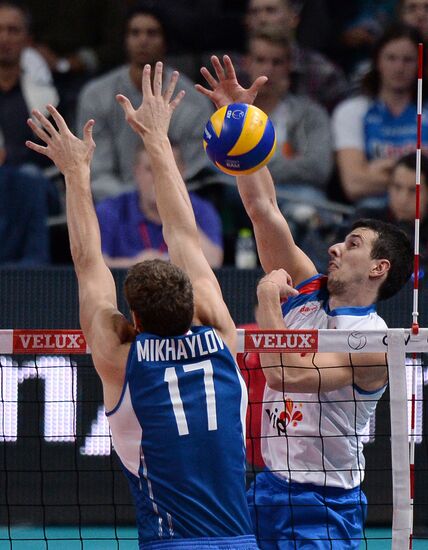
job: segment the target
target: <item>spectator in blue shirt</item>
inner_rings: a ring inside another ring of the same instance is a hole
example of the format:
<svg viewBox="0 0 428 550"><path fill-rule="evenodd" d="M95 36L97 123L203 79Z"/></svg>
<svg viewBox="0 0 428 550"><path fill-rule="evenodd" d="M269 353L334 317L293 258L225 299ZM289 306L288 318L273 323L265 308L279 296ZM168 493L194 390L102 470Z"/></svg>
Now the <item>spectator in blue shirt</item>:
<svg viewBox="0 0 428 550"><path fill-rule="evenodd" d="M2 133L0 133L0 265L15 265L23 267L45 264L49 261L49 238L47 220L48 188L49 182L42 175L30 175L16 167L4 164L6 157L6 151L3 140Z"/></svg>
<svg viewBox="0 0 428 550"><path fill-rule="evenodd" d="M161 220L156 205L153 177L149 157L142 146L136 152L134 168L134 177L136 185L136 191L123 193L115 197L106 199L98 203L96 210L100 227L103 255L108 266L126 268L134 264L145 260L159 258L164 259L168 257L168 250L162 234ZM221 219L212 204L191 192L190 198L199 230L202 249L211 267L221 267L223 260L223 249ZM173 146L174 154L181 173L185 171L178 146Z"/></svg>

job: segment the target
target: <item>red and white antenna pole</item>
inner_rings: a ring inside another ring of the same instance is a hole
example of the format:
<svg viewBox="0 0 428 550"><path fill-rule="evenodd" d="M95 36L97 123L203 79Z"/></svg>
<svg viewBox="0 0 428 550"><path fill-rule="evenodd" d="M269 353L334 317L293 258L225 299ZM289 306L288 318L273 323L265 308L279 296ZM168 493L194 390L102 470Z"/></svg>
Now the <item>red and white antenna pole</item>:
<svg viewBox="0 0 428 550"><path fill-rule="evenodd" d="M422 121L422 94L423 72L423 45L421 42L418 47L418 72L417 95L417 133L416 156L416 184L415 219L414 248L414 278L413 297L412 330L413 334L419 333L419 305L418 301L419 295L419 252L420 230L420 193L421 159ZM415 448L416 400L418 363L416 354L412 354L412 386L411 409L410 442L409 456L410 474L410 494L411 504L409 550L412 550L413 544L413 524L415 475Z"/></svg>

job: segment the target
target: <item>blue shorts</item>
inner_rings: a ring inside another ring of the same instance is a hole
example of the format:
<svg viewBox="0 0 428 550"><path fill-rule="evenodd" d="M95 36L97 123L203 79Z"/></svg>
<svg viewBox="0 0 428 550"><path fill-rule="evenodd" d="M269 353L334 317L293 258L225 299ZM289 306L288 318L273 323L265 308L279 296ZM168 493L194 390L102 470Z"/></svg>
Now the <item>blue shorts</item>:
<svg viewBox="0 0 428 550"><path fill-rule="evenodd" d="M360 487L348 490L334 487L325 487L284 481L267 470L258 475L246 494L254 529L261 550L358 550L362 539L367 510L367 500Z"/></svg>
<svg viewBox="0 0 428 550"><path fill-rule="evenodd" d="M160 541L156 542L144 543L140 546L140 550L169 550L170 548L176 550L196 550L200 549L215 550L258 550L258 548L254 535L243 535L245 536L229 537L217 537L186 539L180 539Z"/></svg>

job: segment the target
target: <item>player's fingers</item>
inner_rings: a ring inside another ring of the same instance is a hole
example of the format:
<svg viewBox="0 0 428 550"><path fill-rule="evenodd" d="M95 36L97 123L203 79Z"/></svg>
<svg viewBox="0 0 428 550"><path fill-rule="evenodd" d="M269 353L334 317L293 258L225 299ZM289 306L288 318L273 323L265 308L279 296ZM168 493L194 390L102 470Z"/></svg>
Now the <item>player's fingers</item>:
<svg viewBox="0 0 428 550"><path fill-rule="evenodd" d="M121 106L124 112L127 117L131 117L135 111L129 99L125 96L121 94L117 94L119 95L116 95L116 99Z"/></svg>
<svg viewBox="0 0 428 550"><path fill-rule="evenodd" d="M208 89L204 87L199 84L195 84L195 89L199 92L208 97L211 98L213 91Z"/></svg>
<svg viewBox="0 0 428 550"><path fill-rule="evenodd" d="M170 104L169 103L172 113L182 100L185 94L185 90L181 90L177 95L173 101Z"/></svg>
<svg viewBox="0 0 428 550"><path fill-rule="evenodd" d="M154 76L153 83L153 92L155 96L161 96L162 94L162 84L163 66L162 62L158 61L155 66Z"/></svg>
<svg viewBox="0 0 428 550"><path fill-rule="evenodd" d="M225 80L225 73L220 61L218 57L214 55L212 56L211 57L211 61L214 68L216 74L219 80L220 81Z"/></svg>
<svg viewBox="0 0 428 550"><path fill-rule="evenodd" d="M28 126L30 127L34 134L47 144L51 144L51 136L42 128L36 124L33 120L29 118L27 121Z"/></svg>
<svg viewBox="0 0 428 550"><path fill-rule="evenodd" d="M179 75L178 71L174 71L171 77L167 88L164 95L164 98L167 103L169 103L172 97L175 90Z"/></svg>
<svg viewBox="0 0 428 550"><path fill-rule="evenodd" d="M230 57L228 55L224 55L223 58L224 67L226 76L229 79L236 79L236 75L234 67Z"/></svg>
<svg viewBox="0 0 428 550"><path fill-rule="evenodd" d="M60 132L65 132L69 131L69 129L64 119L54 106L49 104L48 106L47 104L47 109L51 115L55 122Z"/></svg>
<svg viewBox="0 0 428 550"><path fill-rule="evenodd" d="M253 83L249 89L250 92L256 95L262 86L268 81L268 77L264 76L259 76Z"/></svg>
<svg viewBox="0 0 428 550"><path fill-rule="evenodd" d="M143 71L142 82L142 87L143 95L148 98L152 96L153 95L151 83L150 79L151 77L151 66L147 63L144 67Z"/></svg>
<svg viewBox="0 0 428 550"><path fill-rule="evenodd" d="M96 122L92 119L91 119L86 122L86 123L83 129L84 141L88 143L94 142L93 141L93 137L92 135L93 131L93 127L95 123Z"/></svg>
<svg viewBox="0 0 428 550"><path fill-rule="evenodd" d="M200 70L201 73L207 82L211 87L213 89L215 89L218 85L218 83L216 79L212 76L210 72L206 67L202 67Z"/></svg>
<svg viewBox="0 0 428 550"><path fill-rule="evenodd" d="M32 115L37 119L40 124L52 138L57 132L57 131L52 124L47 118L46 116L42 114L39 110L35 109L32 110Z"/></svg>
<svg viewBox="0 0 428 550"><path fill-rule="evenodd" d="M47 147L37 144L31 141L27 140L25 143L26 146L30 149L36 152L46 156L49 156L47 152Z"/></svg>

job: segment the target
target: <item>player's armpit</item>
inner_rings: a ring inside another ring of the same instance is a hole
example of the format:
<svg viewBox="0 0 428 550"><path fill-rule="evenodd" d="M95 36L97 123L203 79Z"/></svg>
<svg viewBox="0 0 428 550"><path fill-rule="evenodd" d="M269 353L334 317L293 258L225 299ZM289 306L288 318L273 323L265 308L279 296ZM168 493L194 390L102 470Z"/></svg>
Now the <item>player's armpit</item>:
<svg viewBox="0 0 428 550"><path fill-rule="evenodd" d="M95 368L103 383L104 390L107 386L114 391L109 393L113 395L113 401L118 397L123 387L126 364L131 343L136 335L136 330L122 314L108 303L100 304L100 305L93 318L91 325L84 333L91 351Z"/></svg>

